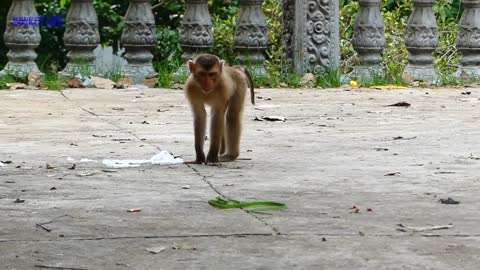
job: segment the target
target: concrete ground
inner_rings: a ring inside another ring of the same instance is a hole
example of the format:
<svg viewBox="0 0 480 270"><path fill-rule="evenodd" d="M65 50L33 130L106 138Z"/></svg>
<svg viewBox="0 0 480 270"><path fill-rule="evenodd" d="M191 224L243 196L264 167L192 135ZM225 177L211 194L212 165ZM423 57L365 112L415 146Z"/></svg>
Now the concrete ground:
<svg viewBox="0 0 480 270"><path fill-rule="evenodd" d="M365 90L347 89L323 90L257 90L257 106L246 105L241 160L218 167L177 165L173 166L145 165L138 168L108 169L100 162L104 159L147 159L164 149L189 160L194 158L192 118L182 92L177 90L150 89L145 91L80 89L62 91L0 91L0 247L0 269L376 269L449 269L480 269L480 89L466 89ZM242 201L274 201L286 203L290 209L265 214L234 210L217 210L206 202L220 195ZM260 116L285 116L286 122L253 121ZM385 106L401 101L409 102L411 107ZM461 204L443 204L438 201L450 197ZM127 213L130 208L141 208L141 212ZM158 253L151 253L146 249L157 249Z"/></svg>

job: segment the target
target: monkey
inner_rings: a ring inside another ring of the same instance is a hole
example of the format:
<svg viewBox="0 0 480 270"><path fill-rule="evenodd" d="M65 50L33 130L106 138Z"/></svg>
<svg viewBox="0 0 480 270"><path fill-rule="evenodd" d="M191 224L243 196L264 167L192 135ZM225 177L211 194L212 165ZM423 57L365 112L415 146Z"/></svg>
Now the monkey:
<svg viewBox="0 0 480 270"><path fill-rule="evenodd" d="M225 61L214 55L208 54L201 54L193 60L188 60L188 66L190 73L184 87L185 94L189 102L193 116L195 148L196 157L195 161L185 162L188 164L204 164L212 166L220 166L222 162L234 161L239 156L240 148L240 140L242 129L242 116L248 85L250 86L251 103L255 106L254 87L252 77L246 68L239 66L229 66L225 64ZM204 151L204 145L207 119L205 105L209 105L211 109L210 142L210 147L206 158Z"/></svg>

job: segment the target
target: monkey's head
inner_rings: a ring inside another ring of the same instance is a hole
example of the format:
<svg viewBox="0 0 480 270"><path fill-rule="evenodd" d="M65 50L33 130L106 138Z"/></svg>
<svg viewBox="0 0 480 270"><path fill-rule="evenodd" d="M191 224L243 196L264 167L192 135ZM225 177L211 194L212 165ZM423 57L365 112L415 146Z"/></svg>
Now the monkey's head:
<svg viewBox="0 0 480 270"><path fill-rule="evenodd" d="M190 72L193 74L195 80L206 94L214 90L220 80L220 79L224 64L224 61L219 59L218 57L214 55L205 54L199 56L193 61L189 60L188 63Z"/></svg>

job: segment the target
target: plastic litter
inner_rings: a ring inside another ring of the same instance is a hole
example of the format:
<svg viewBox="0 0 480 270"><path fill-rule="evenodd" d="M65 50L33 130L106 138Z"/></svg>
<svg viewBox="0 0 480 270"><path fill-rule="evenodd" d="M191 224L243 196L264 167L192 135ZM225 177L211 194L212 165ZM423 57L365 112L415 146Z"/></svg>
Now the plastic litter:
<svg viewBox="0 0 480 270"><path fill-rule="evenodd" d="M164 150L157 154L151 158L147 160L113 160L105 159L102 163L106 166L112 168L125 168L138 167L143 164L164 165L171 165L180 164L184 162L182 158L174 158L168 151Z"/></svg>

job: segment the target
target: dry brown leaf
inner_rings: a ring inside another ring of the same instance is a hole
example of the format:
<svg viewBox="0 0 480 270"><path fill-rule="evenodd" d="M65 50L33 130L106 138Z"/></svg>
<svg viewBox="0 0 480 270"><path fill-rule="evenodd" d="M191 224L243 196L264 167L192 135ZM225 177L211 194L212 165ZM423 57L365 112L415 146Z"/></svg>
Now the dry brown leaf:
<svg viewBox="0 0 480 270"><path fill-rule="evenodd" d="M116 86L117 89L123 89L127 88L134 83L133 82L131 79L127 78L121 78L121 79L117 81Z"/></svg>
<svg viewBox="0 0 480 270"><path fill-rule="evenodd" d="M92 80L96 88L103 89L113 89L115 84L114 82L108 79L103 78L99 77L91 76L91 80Z"/></svg>
<svg viewBox="0 0 480 270"><path fill-rule="evenodd" d="M77 78L72 78L68 80L67 81L67 86L70 88L78 88L82 87L81 81Z"/></svg>
<svg viewBox="0 0 480 270"><path fill-rule="evenodd" d="M6 86L10 88L8 89L15 90L20 89L24 89L28 86L26 84L22 83L6 83Z"/></svg>
<svg viewBox="0 0 480 270"><path fill-rule="evenodd" d="M147 86L150 88L154 88L156 84L157 80L157 78L153 77L155 78L151 78L145 79L140 83Z"/></svg>

